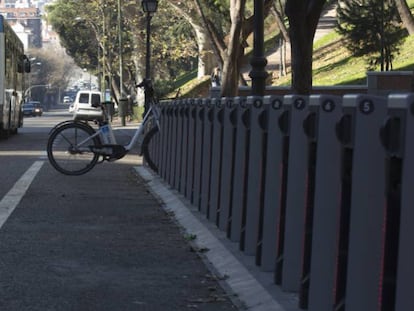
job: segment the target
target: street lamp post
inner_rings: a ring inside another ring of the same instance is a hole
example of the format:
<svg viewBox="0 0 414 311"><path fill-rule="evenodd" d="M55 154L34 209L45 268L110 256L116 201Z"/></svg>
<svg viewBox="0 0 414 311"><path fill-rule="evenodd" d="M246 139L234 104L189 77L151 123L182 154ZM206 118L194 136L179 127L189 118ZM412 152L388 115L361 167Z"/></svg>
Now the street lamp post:
<svg viewBox="0 0 414 311"><path fill-rule="evenodd" d="M384 71L385 57L385 49L384 30L384 16L385 10L384 5L384 1L382 1L381 8L381 16L380 35L380 40L381 49L380 53L381 65L381 71Z"/></svg>
<svg viewBox="0 0 414 311"><path fill-rule="evenodd" d="M122 19L121 0L118 0L118 40L119 50L118 48L119 56L119 94L120 92L119 100L119 104L121 119L121 125L124 126L126 125L126 117L128 109L128 100L125 95L123 83L123 67L122 34Z"/></svg>
<svg viewBox="0 0 414 311"><path fill-rule="evenodd" d="M121 99L124 95L123 80L123 55L122 44L123 46L122 39L122 11L121 0L118 0L118 31L119 57L120 85L120 89Z"/></svg>
<svg viewBox="0 0 414 311"><path fill-rule="evenodd" d="M29 99L31 99L32 95L31 93L32 85L32 78L33 72L31 69L30 74L28 77L28 86L27 90L30 90L30 94L28 98ZM39 66L43 65L42 64L41 62L34 62L38 59L34 58L30 58L29 61L32 68L33 68L34 65ZM26 94L25 97L27 96Z"/></svg>
<svg viewBox="0 0 414 311"><path fill-rule="evenodd" d="M267 73L265 69L267 63L267 59L264 55L264 0L254 0L254 44L253 55L250 62L252 69L249 75L252 79L252 95L264 96L266 83Z"/></svg>
<svg viewBox="0 0 414 311"><path fill-rule="evenodd" d="M158 3L157 0L142 0L142 6L143 10L146 14L146 66L145 79L148 80L150 79L150 68L151 48L150 44L151 28L151 22L152 16L157 10ZM145 92L145 96L144 113L145 114L149 108L149 97L147 93L148 92Z"/></svg>

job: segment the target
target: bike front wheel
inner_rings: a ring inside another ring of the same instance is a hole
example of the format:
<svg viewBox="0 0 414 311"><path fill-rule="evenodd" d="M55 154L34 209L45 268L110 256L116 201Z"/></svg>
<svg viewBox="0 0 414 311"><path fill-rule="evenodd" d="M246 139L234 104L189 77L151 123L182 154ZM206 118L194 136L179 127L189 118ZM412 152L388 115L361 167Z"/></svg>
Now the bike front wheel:
<svg viewBox="0 0 414 311"><path fill-rule="evenodd" d="M154 155L152 151L153 151L154 146L150 145L151 141L155 135L159 132L159 128L157 126L153 126L145 135L142 144L141 148L144 159L148 166L156 173L158 173L158 167L154 160Z"/></svg>
<svg viewBox="0 0 414 311"><path fill-rule="evenodd" d="M85 124L74 122L70 122L58 127L52 131L49 137L47 147L47 153L49 161L56 170L66 175L81 175L86 173L92 169L96 164L99 158L98 154L92 152L91 148L101 145L98 136L91 137L95 132L93 128Z"/></svg>

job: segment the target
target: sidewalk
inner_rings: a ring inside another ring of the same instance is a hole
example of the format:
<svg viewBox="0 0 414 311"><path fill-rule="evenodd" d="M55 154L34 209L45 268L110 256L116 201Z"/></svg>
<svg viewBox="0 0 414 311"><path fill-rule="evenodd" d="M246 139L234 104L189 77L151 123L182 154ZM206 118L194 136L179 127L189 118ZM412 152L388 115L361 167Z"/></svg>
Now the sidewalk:
<svg viewBox="0 0 414 311"><path fill-rule="evenodd" d="M255 264L255 257L245 255L238 249L238 243L231 242L222 231L209 221L177 191L173 190L157 176L143 166L135 167L137 172L144 180L153 195L161 201L164 209L175 218L179 225L183 228L185 235L192 237L192 244L194 248L200 251L208 267L223 279L224 287L231 298L237 296L237 300L232 300L239 306L239 310L260 311L299 311L298 304L298 297L296 293L282 292L280 288L274 284L274 277L273 272L263 272Z"/></svg>
<svg viewBox="0 0 414 311"><path fill-rule="evenodd" d="M192 237L185 234L170 214L163 210L162 203L149 192L143 179L137 175L133 167L139 165L140 160L136 154L130 154L117 162L100 164L87 174L80 176L65 176L55 171L46 160L37 160L44 164L17 207L1 228L0 241L0 309L10 311L145 311L181 311L190 310L213 311L233 311L238 310L231 301L239 299L231 293L225 292L220 285L224 276L209 270L203 261L203 251L196 248L191 244Z"/></svg>
<svg viewBox="0 0 414 311"><path fill-rule="evenodd" d="M283 293L280 288L273 283L273 272L263 272L255 265L253 257L244 255L238 248L238 244L230 242L224 233L210 222L178 192L173 190L160 178L149 169L144 166L134 166L134 171L139 175L139 187L145 187L149 192L160 204L164 211L174 219L181 229L183 236L187 238L190 248L196 252L224 288L227 296L237 306L236 310L263 311L298 311L297 294ZM119 134L117 136L120 140L120 133L131 132L139 125L137 121L126 122L126 126L122 126L120 118L114 118L113 123L114 130ZM197 308L195 310L205 310Z"/></svg>
<svg viewBox="0 0 414 311"><path fill-rule="evenodd" d="M224 300L229 299L234 305L234 310L265 311L298 311L297 294L283 293L280 288L273 283L273 272L263 272L255 265L253 257L244 255L238 248L238 244L230 242L224 233L210 222L178 192L173 190L160 178L149 169L144 166L134 166L134 171L138 174L139 186L145 188L156 199L167 214L171 216L181 229L182 234L190 245L191 250L197 253L214 277L225 290ZM137 121L126 122L126 126L122 126L120 118L116 117L112 123L114 130L119 133L125 131L132 131L139 125ZM208 310L194 304L194 310ZM217 311L221 310L218 305L211 309ZM209 297L205 302L213 303Z"/></svg>
<svg viewBox="0 0 414 311"><path fill-rule="evenodd" d="M254 256L247 256L239 250L238 243L231 242L215 225L210 222L180 194L174 190L159 177L143 165L133 167L138 176L139 187L147 190L151 196L157 200L166 213L172 217L181 230L182 234L190 245L191 250L197 253L214 277L225 291L221 296L233 303L232 310L265 311L299 311L297 294L283 292L280 287L275 285L273 272L264 272L256 265ZM138 125L137 121L127 122L123 127L121 123L121 119L116 117L112 123L113 127L117 134L117 139L121 138L120 133L132 132ZM211 310L199 305L193 306L195 310ZM216 306L212 306L212 311L228 310ZM207 301L212 302L208 297ZM160 228L160 232L165 230Z"/></svg>
<svg viewBox="0 0 414 311"><path fill-rule="evenodd" d="M210 222L181 196L143 166L140 158L134 150L119 161L99 164L87 174L79 176L64 176L52 168L43 151L48 137L48 131L43 130L33 133L40 152L25 155L25 163L42 165L16 208L0 229L0 310L17 311L179 311L189 310L208 311L297 311L297 294L284 293L273 283L273 272L262 272L254 263L254 258L239 251L238 244L228 240L223 232ZM117 135L129 138L133 134L136 123L129 127L116 127ZM21 150L33 150L33 141L27 137L25 145L18 145ZM12 156L5 161L15 161Z"/></svg>

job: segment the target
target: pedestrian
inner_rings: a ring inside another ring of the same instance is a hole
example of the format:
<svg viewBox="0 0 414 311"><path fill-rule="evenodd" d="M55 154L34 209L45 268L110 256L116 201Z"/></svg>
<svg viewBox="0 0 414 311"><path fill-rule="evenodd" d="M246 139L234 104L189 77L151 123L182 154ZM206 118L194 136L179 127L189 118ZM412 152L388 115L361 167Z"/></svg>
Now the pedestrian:
<svg viewBox="0 0 414 311"><path fill-rule="evenodd" d="M221 74L220 69L219 67L215 67L211 75L211 82L213 87L215 87L220 86L221 82Z"/></svg>

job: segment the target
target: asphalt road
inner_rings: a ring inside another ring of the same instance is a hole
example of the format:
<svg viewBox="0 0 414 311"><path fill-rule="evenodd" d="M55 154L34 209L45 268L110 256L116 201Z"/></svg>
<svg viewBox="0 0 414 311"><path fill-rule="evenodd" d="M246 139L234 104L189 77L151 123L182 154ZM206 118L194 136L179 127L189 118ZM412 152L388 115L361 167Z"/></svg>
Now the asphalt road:
<svg viewBox="0 0 414 311"><path fill-rule="evenodd" d="M47 161L45 149L49 129L59 122L70 117L64 110L53 110L38 118L25 118L25 126L18 134L0 142L0 259L0 310L15 311L87 311L103 311L154 310L158 311L189 310L220 311L237 310L232 302L233 296L221 288L219 277L208 269L202 259L203 255L197 252L175 221L147 189L144 182L133 168L142 162L134 152L118 162L100 164L86 175L75 177L65 176L55 171ZM123 128L118 134L121 140L128 140L132 130Z"/></svg>

